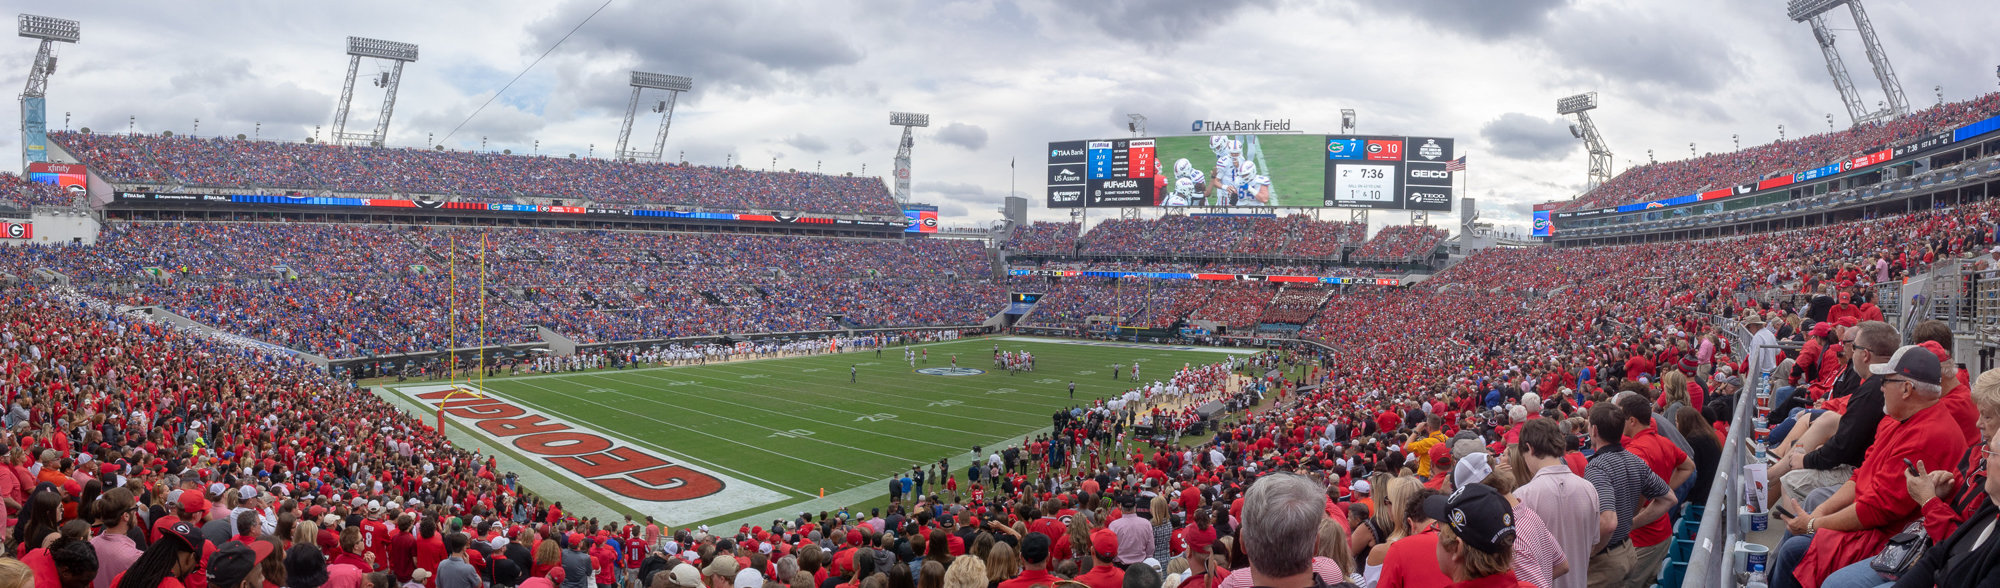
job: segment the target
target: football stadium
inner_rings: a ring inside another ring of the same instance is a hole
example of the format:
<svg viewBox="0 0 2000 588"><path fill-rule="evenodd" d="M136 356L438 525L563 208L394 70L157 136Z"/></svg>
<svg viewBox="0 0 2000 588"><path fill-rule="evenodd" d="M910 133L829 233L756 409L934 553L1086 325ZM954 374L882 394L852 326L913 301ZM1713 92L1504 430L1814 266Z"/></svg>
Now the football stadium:
<svg viewBox="0 0 2000 588"><path fill-rule="evenodd" d="M1979 3L1923 0L1870 15L1862 0L1663 6L1593 2L1228 3L1188 21L1169 3L583 2L285 7L205 11L122 2L21 7L5 70L28 70L0 192L0 587L123 588L1279 588L1988 586L2000 577L2000 462L2000 110Z"/></svg>

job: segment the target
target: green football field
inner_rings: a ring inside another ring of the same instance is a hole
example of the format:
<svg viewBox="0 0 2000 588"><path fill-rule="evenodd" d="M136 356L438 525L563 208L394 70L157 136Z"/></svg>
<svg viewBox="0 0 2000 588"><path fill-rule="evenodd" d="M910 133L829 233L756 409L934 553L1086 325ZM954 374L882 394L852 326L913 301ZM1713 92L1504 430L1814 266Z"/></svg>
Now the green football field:
<svg viewBox="0 0 2000 588"><path fill-rule="evenodd" d="M500 455L503 470L524 471L524 483L546 497L593 502L606 514L652 515L677 525L728 522L779 511L825 510L885 502L889 477L947 457L963 485L970 446L999 447L1048 428L1056 410L1122 394L1132 386L1128 367L1137 362L1146 381L1163 379L1184 364L1210 364L1249 350L1074 342L1024 337L999 337L912 346L930 354L916 369L949 368L954 353L964 376L918 373L903 361L902 349L744 361L695 366L590 371L461 382L462 387L485 390L484 400L451 393L446 382L388 384L380 392L427 418L441 405L449 412L447 437ZM992 365L994 344L1005 350L1028 350L1036 356L1036 371L1013 375ZM673 465L637 473L616 473L660 462ZM1127 365L1118 381L1111 378L1112 364ZM1066 391L1071 380L1078 386L1074 402Z"/></svg>
<svg viewBox="0 0 2000 588"><path fill-rule="evenodd" d="M1274 206L1299 207L1318 207L1324 204L1326 145L1324 135L1255 135L1254 143L1246 145L1247 156L1257 163L1260 173L1270 177L1275 198ZM1207 136L1160 137L1156 143L1156 157L1163 165L1167 174L1172 175L1176 160L1184 158L1205 174L1212 174L1216 157L1210 149ZM1234 138L1245 139L1253 135L1230 135Z"/></svg>

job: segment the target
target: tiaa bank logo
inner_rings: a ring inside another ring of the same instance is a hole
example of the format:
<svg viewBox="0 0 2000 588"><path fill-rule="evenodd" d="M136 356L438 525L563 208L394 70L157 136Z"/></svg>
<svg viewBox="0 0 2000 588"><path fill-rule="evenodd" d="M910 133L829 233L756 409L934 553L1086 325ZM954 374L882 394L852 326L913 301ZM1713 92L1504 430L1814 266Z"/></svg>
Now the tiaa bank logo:
<svg viewBox="0 0 2000 588"><path fill-rule="evenodd" d="M1204 121L1199 119L1192 121L1191 132L1201 132L1204 127Z"/></svg>
<svg viewBox="0 0 2000 588"><path fill-rule="evenodd" d="M985 372L979 369L954 367L940 367L936 368L925 368L917 370L918 373L937 376L970 376L982 374Z"/></svg>

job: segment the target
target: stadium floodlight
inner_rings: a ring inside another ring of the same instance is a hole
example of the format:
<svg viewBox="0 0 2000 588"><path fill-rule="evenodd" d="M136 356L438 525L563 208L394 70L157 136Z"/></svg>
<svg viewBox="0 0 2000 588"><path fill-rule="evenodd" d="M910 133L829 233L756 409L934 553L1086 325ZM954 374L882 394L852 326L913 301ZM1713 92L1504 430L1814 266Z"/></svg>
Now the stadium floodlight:
<svg viewBox="0 0 2000 588"><path fill-rule="evenodd" d="M1797 22L1802 22L1838 7L1849 0L1790 0L1787 4L1787 17Z"/></svg>
<svg viewBox="0 0 2000 588"><path fill-rule="evenodd" d="M1346 135L1354 134L1357 120L1357 112L1353 109L1340 109L1341 119L1341 134Z"/></svg>
<svg viewBox="0 0 2000 588"><path fill-rule="evenodd" d="M665 90L678 92L691 90L692 84L691 78L684 76L632 71L630 85L633 87Z"/></svg>
<svg viewBox="0 0 2000 588"><path fill-rule="evenodd" d="M80 39L80 25L77 21L22 13L19 17L19 36L49 41L75 43Z"/></svg>
<svg viewBox="0 0 2000 588"><path fill-rule="evenodd" d="M1593 91L1561 98L1557 103L1558 115L1574 115L1578 121L1572 126L1572 134L1583 140L1589 152L1589 167L1585 194L1611 179L1614 162L1613 155L1588 115L1588 111L1596 109L1598 105L1597 93Z"/></svg>
<svg viewBox="0 0 2000 588"><path fill-rule="evenodd" d="M632 71L629 84L632 90L614 153L617 160L626 161L660 161L671 123L672 115L679 93L692 90L692 79L686 76ZM652 111L662 113L662 119L651 150L630 150L628 146L643 92L648 89L667 91L668 95L665 100L661 100Z"/></svg>
<svg viewBox="0 0 2000 588"><path fill-rule="evenodd" d="M347 40L347 55L354 56L412 62L417 61L419 56L418 46L413 44L375 39L349 36Z"/></svg>
<svg viewBox="0 0 2000 588"><path fill-rule="evenodd" d="M1598 108L1597 96L1595 92L1589 92L1559 99L1557 105L1558 113L1564 115L1579 113Z"/></svg>
<svg viewBox="0 0 2000 588"><path fill-rule="evenodd" d="M1884 122L1901 117L1909 112L1908 101L1867 14L1860 0L1790 0L1787 4L1787 16L1796 22L1808 23L1821 50L1831 76L1851 117L1857 125L1867 122ZM1864 105L1834 44L1834 37L1826 22L1828 12L1843 5L1848 8L1872 69L1885 94L1884 106L1871 112Z"/></svg>
<svg viewBox="0 0 2000 588"><path fill-rule="evenodd" d="M895 183L895 198L900 203L908 203L910 199L911 151L913 144L912 127L929 127L929 115L909 112L890 112L890 125L904 127L894 163Z"/></svg>
<svg viewBox="0 0 2000 588"><path fill-rule="evenodd" d="M350 56L350 62L332 126L331 140L336 144L359 144L377 146L384 145L404 64L419 60L418 45L368 38L348 36L346 54ZM374 129L371 133L350 133L345 130L360 62L364 58L388 60L394 64L377 85L385 88L384 102Z"/></svg>
<svg viewBox="0 0 2000 588"><path fill-rule="evenodd" d="M47 161L46 112L45 98L48 80L55 70L58 63L54 43L76 43L80 38L80 26L77 21L22 13L19 17L19 33L21 37L39 40L39 45L23 92L20 96L22 142L22 172L25 173L30 163Z"/></svg>

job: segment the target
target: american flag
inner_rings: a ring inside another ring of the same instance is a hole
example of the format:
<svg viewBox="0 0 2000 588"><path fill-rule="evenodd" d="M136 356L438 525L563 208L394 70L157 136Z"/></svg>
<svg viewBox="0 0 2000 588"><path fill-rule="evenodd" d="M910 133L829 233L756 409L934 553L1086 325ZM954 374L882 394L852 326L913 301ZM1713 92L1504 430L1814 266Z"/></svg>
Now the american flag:
<svg viewBox="0 0 2000 588"><path fill-rule="evenodd" d="M1445 169L1447 172L1464 171L1466 168L1466 156L1462 156L1459 158L1447 162Z"/></svg>

